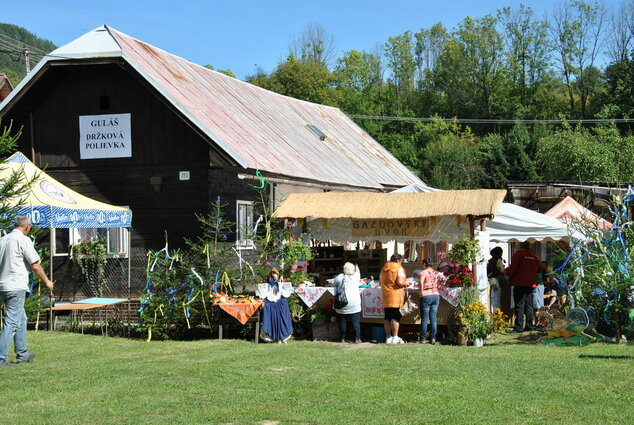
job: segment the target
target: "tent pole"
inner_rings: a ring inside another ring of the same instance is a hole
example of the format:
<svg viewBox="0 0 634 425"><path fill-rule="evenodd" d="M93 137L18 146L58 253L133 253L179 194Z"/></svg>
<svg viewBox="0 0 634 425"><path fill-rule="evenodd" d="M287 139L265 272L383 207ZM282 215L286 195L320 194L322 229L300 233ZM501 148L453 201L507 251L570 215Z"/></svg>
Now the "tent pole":
<svg viewBox="0 0 634 425"><path fill-rule="evenodd" d="M475 217L471 215L468 216L469 228L469 235L472 240L476 239L475 238ZM472 272L477 281L477 278L478 274L477 273L477 260L473 262L472 267Z"/></svg>
<svg viewBox="0 0 634 425"><path fill-rule="evenodd" d="M128 295L128 337L130 336L131 326L131 268L131 255L132 257L131 248L131 228L127 228L128 238L128 267L127 273Z"/></svg>
<svg viewBox="0 0 634 425"><path fill-rule="evenodd" d="M53 228L49 228L49 272L50 280L53 281L53 235ZM52 308L53 306L52 295L52 288L49 292L49 308L50 306L49 313L49 331L51 331L53 327L53 312Z"/></svg>

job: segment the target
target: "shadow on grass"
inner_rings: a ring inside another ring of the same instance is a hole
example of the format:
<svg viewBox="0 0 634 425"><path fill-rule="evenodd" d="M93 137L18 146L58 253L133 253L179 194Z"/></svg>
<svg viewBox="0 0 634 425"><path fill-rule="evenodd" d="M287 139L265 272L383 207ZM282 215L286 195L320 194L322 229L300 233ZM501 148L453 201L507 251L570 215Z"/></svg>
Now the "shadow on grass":
<svg viewBox="0 0 634 425"><path fill-rule="evenodd" d="M494 337L494 341L491 342L487 341L486 345L503 345L526 344L534 344L538 342L547 336L546 332L540 331L527 331L519 334L513 333L496 334Z"/></svg>
<svg viewBox="0 0 634 425"><path fill-rule="evenodd" d="M625 360L634 360L634 356L624 355L591 355L583 354L578 356L580 358L601 359L606 359Z"/></svg>

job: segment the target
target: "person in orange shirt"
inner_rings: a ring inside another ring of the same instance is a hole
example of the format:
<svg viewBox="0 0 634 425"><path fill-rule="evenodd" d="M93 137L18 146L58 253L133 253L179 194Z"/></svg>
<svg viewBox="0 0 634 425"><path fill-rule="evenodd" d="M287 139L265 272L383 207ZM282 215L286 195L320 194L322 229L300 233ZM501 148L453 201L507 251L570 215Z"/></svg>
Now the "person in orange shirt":
<svg viewBox="0 0 634 425"><path fill-rule="evenodd" d="M403 339L398 336L398 332L401 318L400 308L404 303L405 295L404 291L407 286L405 271L402 266L403 256L396 253L391 256L390 261L385 264L382 269L380 275L380 280L382 299L382 303L384 310L384 326L386 334L386 343L391 344L404 344Z"/></svg>

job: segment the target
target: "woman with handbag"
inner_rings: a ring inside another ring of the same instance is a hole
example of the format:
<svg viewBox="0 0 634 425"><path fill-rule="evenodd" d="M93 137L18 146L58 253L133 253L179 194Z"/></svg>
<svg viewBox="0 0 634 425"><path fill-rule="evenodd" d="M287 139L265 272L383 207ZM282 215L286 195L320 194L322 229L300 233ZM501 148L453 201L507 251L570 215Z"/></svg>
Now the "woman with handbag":
<svg viewBox="0 0 634 425"><path fill-rule="evenodd" d="M432 262L430 258L426 258L423 262L423 269L420 274L420 299L421 329L420 340L423 344L426 340L428 319L431 324L430 335L430 342L432 345L436 343L437 321L437 313L440 299L438 290L440 286L440 277L439 272L432 267Z"/></svg>
<svg viewBox="0 0 634 425"><path fill-rule="evenodd" d="M343 265L343 273L334 278L333 283L336 287L334 304L335 312L339 315L339 319L341 338L341 343L345 342L348 322L351 322L354 330L355 343L361 343L360 328L359 318L361 309L361 300L359 288L360 284L360 274L359 267L348 262Z"/></svg>

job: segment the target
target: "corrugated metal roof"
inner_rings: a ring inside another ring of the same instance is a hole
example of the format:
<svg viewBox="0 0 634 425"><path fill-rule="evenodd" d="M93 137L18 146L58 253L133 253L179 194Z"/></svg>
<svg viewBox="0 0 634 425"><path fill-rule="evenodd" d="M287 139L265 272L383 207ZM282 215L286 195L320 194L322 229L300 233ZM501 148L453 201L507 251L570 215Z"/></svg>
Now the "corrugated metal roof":
<svg viewBox="0 0 634 425"><path fill-rule="evenodd" d="M325 182L380 189L384 186L401 186L423 182L337 108L306 102L278 94L200 66L108 27L103 26L56 50L43 60L76 59L121 56L177 108L243 167L272 173ZM313 125L327 136L323 141L308 125Z"/></svg>

